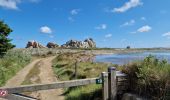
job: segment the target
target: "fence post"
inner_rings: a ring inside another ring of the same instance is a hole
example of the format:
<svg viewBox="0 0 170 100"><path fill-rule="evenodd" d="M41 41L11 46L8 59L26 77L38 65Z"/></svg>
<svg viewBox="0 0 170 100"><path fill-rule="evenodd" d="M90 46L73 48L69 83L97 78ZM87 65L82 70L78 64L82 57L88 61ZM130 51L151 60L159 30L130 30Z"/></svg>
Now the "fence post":
<svg viewBox="0 0 170 100"><path fill-rule="evenodd" d="M109 100L115 100L118 98L116 97L117 93L116 80L116 68L114 67L109 67L108 70L108 88L109 96Z"/></svg>
<svg viewBox="0 0 170 100"><path fill-rule="evenodd" d="M77 79L77 71L78 61L76 59L75 66L75 79Z"/></svg>
<svg viewBox="0 0 170 100"><path fill-rule="evenodd" d="M108 100L108 73L106 72L102 72L102 90L103 100Z"/></svg>

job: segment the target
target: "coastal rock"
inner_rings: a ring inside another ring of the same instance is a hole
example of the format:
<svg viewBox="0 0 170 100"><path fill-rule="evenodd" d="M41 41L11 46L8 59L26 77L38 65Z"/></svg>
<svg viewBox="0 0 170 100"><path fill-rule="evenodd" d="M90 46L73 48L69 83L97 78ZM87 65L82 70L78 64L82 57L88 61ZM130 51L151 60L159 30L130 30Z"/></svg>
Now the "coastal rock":
<svg viewBox="0 0 170 100"><path fill-rule="evenodd" d="M59 45L52 42L49 42L47 45L48 48L55 48L59 47Z"/></svg>
<svg viewBox="0 0 170 100"><path fill-rule="evenodd" d="M67 41L65 45L64 43L61 47L66 48L95 48L96 47L96 43L94 42L92 38L88 38L90 39L85 39L84 41L70 40L68 42Z"/></svg>
<svg viewBox="0 0 170 100"><path fill-rule="evenodd" d="M46 47L37 42L33 40L34 41L28 41L27 46L26 44L26 48L46 48Z"/></svg>
<svg viewBox="0 0 170 100"><path fill-rule="evenodd" d="M96 43L94 42L92 38L88 38L90 39L86 39L84 42L88 43L89 47L94 48L96 47Z"/></svg>

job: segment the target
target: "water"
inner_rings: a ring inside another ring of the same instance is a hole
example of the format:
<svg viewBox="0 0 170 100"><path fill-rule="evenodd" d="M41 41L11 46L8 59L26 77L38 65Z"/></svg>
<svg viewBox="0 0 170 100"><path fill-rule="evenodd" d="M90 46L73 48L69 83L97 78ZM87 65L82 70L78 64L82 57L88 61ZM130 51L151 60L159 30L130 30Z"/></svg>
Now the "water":
<svg viewBox="0 0 170 100"><path fill-rule="evenodd" d="M161 60L162 59L166 59L170 64L170 52L164 51L154 52L154 51L152 52L147 52L133 53L119 54L103 55L98 55L96 56L94 61L97 62L106 62L116 64L122 65L125 64L135 61L142 60L146 57L150 55L157 56L155 57Z"/></svg>

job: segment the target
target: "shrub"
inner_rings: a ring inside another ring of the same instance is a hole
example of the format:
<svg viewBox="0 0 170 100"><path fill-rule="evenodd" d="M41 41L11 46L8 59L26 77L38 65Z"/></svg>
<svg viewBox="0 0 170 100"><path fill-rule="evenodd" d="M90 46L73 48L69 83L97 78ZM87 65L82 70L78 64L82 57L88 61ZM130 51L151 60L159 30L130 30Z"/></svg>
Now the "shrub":
<svg viewBox="0 0 170 100"><path fill-rule="evenodd" d="M168 82L170 79L170 64L168 64L166 60L160 60L155 57L150 55L151 56L146 57L143 61L126 65L122 71L128 74L130 78L131 90L139 94L140 95L144 95L153 99L164 99L166 94L166 90L168 83Z"/></svg>

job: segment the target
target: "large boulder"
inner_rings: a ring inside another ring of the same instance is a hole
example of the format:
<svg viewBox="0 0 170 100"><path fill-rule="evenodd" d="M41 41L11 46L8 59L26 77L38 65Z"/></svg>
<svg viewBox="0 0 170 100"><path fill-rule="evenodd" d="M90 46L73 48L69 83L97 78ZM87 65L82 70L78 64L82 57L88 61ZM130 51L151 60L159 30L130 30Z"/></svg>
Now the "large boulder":
<svg viewBox="0 0 170 100"><path fill-rule="evenodd" d="M67 41L65 45L64 43L61 47L66 48L95 48L96 47L96 43L94 42L92 38L88 38L90 39L85 39L84 41L70 40L68 42Z"/></svg>
<svg viewBox="0 0 170 100"><path fill-rule="evenodd" d="M49 42L47 45L48 48L55 48L59 47L59 45L52 42Z"/></svg>
<svg viewBox="0 0 170 100"><path fill-rule="evenodd" d="M90 39L86 39L83 41L88 43L90 48L95 48L96 47L96 43L94 42L92 38L88 38Z"/></svg>
<svg viewBox="0 0 170 100"><path fill-rule="evenodd" d="M44 48L46 47L37 42L33 40L34 41L28 41L27 46L26 44L26 48Z"/></svg>

